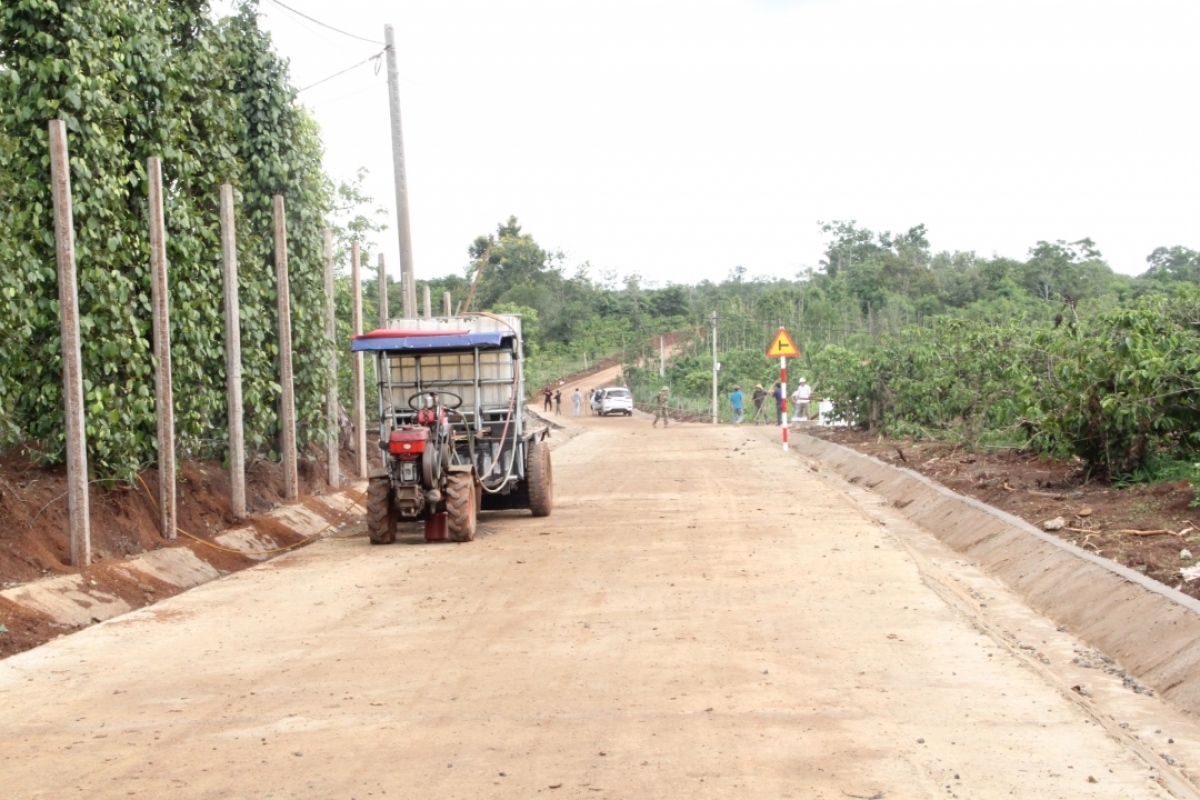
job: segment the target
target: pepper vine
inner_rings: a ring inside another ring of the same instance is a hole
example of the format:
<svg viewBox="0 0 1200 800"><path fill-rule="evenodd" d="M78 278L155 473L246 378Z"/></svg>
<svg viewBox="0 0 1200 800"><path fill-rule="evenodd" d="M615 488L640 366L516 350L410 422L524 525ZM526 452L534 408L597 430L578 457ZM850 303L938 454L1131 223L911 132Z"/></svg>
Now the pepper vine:
<svg viewBox="0 0 1200 800"><path fill-rule="evenodd" d="M177 435L182 456L224 456L227 438L218 187L228 180L236 189L246 441L252 451L270 456L278 425L278 384L271 200L275 193L286 197L299 441L303 444L327 436L323 406L329 345L324 335L321 231L332 205L332 186L321 170L322 143L315 121L297 104L285 61L271 49L270 37L258 25L255 2L244 2L233 16L214 20L207 0L9 0L0 10L0 232L0 437L39 449L46 464L61 461L64 453L60 346L47 121L62 118L68 130L73 189L89 462L99 477L127 477L154 458L155 426L145 163L150 154L163 157Z"/></svg>

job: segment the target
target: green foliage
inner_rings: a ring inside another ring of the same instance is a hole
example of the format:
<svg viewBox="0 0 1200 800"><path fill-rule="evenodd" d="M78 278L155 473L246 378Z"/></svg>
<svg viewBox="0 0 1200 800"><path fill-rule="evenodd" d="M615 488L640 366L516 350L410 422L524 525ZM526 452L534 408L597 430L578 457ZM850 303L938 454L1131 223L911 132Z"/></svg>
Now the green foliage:
<svg viewBox="0 0 1200 800"><path fill-rule="evenodd" d="M1186 458L1200 443L1200 289L1185 287L1175 295L1146 297L1134 307L1104 313L1077 326L1042 333L1033 338L1034 347L1044 352L1045 378L1040 378L1029 404L1029 415L1036 423L1035 442L1045 449L1070 449L1094 470L1110 478L1133 473L1162 454Z"/></svg>
<svg viewBox="0 0 1200 800"><path fill-rule="evenodd" d="M285 64L271 49L269 37L259 29L252 3L217 23L204 0L79 0L69 3L15 0L0 7L0 185L6 197L0 232L0 406L7 414L5 437L35 440L49 463L61 460L63 451L60 347L52 208L49 183L47 122L64 119L69 135L90 463L99 475L127 476L153 457L154 438L145 161L151 154L163 157L177 428L183 454L224 452L225 394L217 187L227 180L237 187L244 388L248 445L266 450L277 431L277 379L271 197L278 192L287 198L298 418L302 441L326 436L320 402L325 384L321 229L330 205L330 188L320 169L321 145L316 125L295 103Z"/></svg>
<svg viewBox="0 0 1200 800"><path fill-rule="evenodd" d="M1059 325L1038 326L1023 318L1004 324L940 317L854 351L829 345L813 358L821 393L834 401L840 418L894 434L934 436L950 434L969 443L994 432L1023 432L1029 445L1044 453L1079 457L1094 476L1131 479L1153 473L1160 459L1188 459L1200 446L1200 290L1190 286L1172 295L1147 296L1134 307L1107 311Z"/></svg>

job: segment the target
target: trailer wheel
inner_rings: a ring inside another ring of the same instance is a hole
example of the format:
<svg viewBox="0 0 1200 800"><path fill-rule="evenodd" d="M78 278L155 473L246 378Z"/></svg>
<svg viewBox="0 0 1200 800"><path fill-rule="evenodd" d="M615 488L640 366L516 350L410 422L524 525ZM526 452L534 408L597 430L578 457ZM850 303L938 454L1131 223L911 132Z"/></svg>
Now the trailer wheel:
<svg viewBox="0 0 1200 800"><path fill-rule="evenodd" d="M447 528L450 540L461 542L468 542L473 540L476 532L478 504L474 476L470 473L460 472L451 474L446 489Z"/></svg>
<svg viewBox="0 0 1200 800"><path fill-rule="evenodd" d="M553 504L553 485L551 459L549 449L543 441L535 439L529 442L526 449L526 475L530 508L533 516L538 517L550 516Z"/></svg>
<svg viewBox="0 0 1200 800"><path fill-rule="evenodd" d="M385 473L370 476L366 502L366 516L368 536L372 544L388 544L394 542L396 530L396 514L391 502L392 494L389 476Z"/></svg>

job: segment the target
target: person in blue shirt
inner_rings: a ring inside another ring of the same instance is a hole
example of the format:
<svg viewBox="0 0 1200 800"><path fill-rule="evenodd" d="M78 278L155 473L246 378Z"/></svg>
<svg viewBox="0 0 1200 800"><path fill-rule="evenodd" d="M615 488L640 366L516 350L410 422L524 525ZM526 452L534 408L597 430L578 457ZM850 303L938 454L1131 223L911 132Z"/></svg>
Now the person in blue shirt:
<svg viewBox="0 0 1200 800"><path fill-rule="evenodd" d="M739 387L735 386L733 391L730 396L733 415L733 423L735 427L739 427L744 415L744 397Z"/></svg>
<svg viewBox="0 0 1200 800"><path fill-rule="evenodd" d="M774 385L771 394L775 401L776 405L776 424L780 425L784 425L784 416L783 406L785 395L780 382L776 381Z"/></svg>

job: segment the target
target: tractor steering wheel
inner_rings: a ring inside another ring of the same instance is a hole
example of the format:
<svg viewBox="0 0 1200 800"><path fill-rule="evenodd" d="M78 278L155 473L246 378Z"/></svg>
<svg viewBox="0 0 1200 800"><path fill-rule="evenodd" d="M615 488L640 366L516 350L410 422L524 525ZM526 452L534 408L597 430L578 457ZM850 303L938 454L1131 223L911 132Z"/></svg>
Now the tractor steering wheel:
<svg viewBox="0 0 1200 800"><path fill-rule="evenodd" d="M461 396L453 392L442 390L429 390L415 393L407 398L407 403L410 409L418 411L424 407L419 401L430 395L435 395L439 397L448 396L457 402L451 404L443 402L442 405L448 409L457 409L463 404L463 400Z"/></svg>

